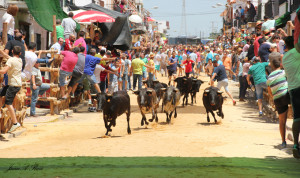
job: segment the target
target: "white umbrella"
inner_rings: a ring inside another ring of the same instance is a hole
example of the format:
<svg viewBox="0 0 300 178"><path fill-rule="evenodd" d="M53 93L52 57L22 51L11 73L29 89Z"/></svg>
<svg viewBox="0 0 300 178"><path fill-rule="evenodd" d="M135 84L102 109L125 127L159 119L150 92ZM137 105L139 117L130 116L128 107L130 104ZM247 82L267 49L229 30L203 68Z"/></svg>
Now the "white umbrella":
<svg viewBox="0 0 300 178"><path fill-rule="evenodd" d="M142 18L138 15L132 15L129 17L129 21L133 22L134 23L142 23L143 22Z"/></svg>

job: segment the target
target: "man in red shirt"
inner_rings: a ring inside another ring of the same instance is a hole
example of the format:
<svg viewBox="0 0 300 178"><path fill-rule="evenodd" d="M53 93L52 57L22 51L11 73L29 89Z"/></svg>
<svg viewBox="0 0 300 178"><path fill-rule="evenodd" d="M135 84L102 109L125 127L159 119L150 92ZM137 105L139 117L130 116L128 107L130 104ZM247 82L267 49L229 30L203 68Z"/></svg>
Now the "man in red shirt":
<svg viewBox="0 0 300 178"><path fill-rule="evenodd" d="M75 35L72 34L68 37L70 38L65 39L65 42L64 51L71 51L73 48L73 44L75 40Z"/></svg>
<svg viewBox="0 0 300 178"><path fill-rule="evenodd" d="M192 65L194 62L195 61L191 60L189 55L188 55L186 60L182 62L181 66L182 65L185 65L185 69L186 77L189 77L189 74L192 73Z"/></svg>

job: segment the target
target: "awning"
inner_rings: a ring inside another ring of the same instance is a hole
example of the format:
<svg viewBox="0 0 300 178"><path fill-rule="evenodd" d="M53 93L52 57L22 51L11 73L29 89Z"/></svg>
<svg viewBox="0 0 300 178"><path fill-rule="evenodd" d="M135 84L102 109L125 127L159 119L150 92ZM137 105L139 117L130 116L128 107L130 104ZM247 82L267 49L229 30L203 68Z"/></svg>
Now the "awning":
<svg viewBox="0 0 300 178"><path fill-rule="evenodd" d="M82 7L70 6L73 10L78 10L78 8L88 10L93 10L103 12L116 19L114 23L100 23L98 24L103 34L103 39L102 37L101 42L106 43L110 46L112 46L116 48L124 51L130 49L132 45L132 39L129 27L128 16L124 14L114 11L105 8L95 4L91 3Z"/></svg>
<svg viewBox="0 0 300 178"><path fill-rule="evenodd" d="M37 23L43 28L48 31L53 31L53 15L56 15L56 19L61 19L66 18L68 17L66 13L64 12L60 6L59 0L25 0L26 3L31 14L34 18ZM80 29L80 25L77 23L76 31L78 31Z"/></svg>

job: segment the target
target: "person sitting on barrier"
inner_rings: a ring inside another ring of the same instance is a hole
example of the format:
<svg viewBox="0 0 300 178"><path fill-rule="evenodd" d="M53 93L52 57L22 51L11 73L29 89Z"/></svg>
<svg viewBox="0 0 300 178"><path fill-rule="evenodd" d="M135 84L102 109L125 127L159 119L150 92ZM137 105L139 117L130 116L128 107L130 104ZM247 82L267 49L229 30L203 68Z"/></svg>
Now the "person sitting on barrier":
<svg viewBox="0 0 300 178"><path fill-rule="evenodd" d="M39 68L39 63L35 63L34 67L32 68L32 72L31 79L30 88L32 92L31 98L30 111L30 116L36 117L35 109L36 103L38 99L38 95L43 95L49 88L50 90L50 85L42 82L42 78L40 69Z"/></svg>
<svg viewBox="0 0 300 178"><path fill-rule="evenodd" d="M18 122L15 114L15 110L12 104L16 95L20 90L22 86L21 72L22 70L22 60L20 57L22 49L20 46L14 46L13 51L13 57L11 57L7 60L6 64L7 65L1 69L3 70L0 70L0 74L4 74L7 73L8 77L8 85L2 89L1 94L0 92L0 97L5 96L5 104L8 109L13 125L9 131L7 132L12 132L22 125ZM2 107L2 99L0 99L0 107ZM0 50L1 52L0 53L5 54L2 50Z"/></svg>
<svg viewBox="0 0 300 178"><path fill-rule="evenodd" d="M29 50L27 51L25 51L25 59L26 63L23 71L22 72L22 79L26 81L31 79L32 71L33 67L35 64L38 58L40 58L41 52L43 51L39 51L39 55L38 57L35 53L36 47L36 43L32 42L31 41L28 47Z"/></svg>

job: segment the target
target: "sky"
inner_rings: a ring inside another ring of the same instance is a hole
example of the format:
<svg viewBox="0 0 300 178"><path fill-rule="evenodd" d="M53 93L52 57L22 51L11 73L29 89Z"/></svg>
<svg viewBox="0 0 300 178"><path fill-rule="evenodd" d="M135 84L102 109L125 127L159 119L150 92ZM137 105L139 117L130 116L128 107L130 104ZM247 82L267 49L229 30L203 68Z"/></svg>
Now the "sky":
<svg viewBox="0 0 300 178"><path fill-rule="evenodd" d="M219 16L225 9L226 0L185 0L186 8L185 7L186 13L186 17L187 35L199 36L201 30L202 37L208 37L210 32L212 31L212 25L214 25L214 29L218 31L222 28L222 17ZM170 22L170 30L168 30L169 35L172 36L185 35L183 30L181 30L182 14L183 0L143 0L144 8L148 10L152 15L153 18L157 20L165 20ZM212 6L218 4L216 3L220 3L224 6L217 6L217 8L213 8ZM154 9L155 5L159 8Z"/></svg>

